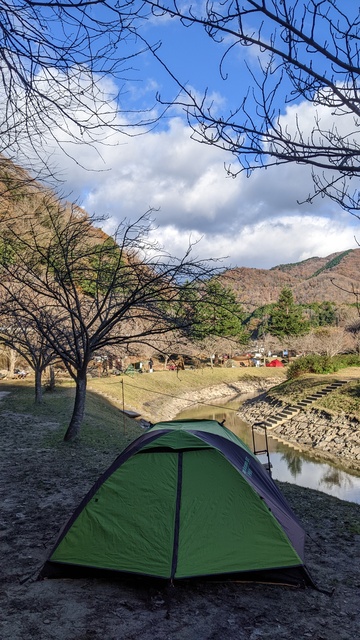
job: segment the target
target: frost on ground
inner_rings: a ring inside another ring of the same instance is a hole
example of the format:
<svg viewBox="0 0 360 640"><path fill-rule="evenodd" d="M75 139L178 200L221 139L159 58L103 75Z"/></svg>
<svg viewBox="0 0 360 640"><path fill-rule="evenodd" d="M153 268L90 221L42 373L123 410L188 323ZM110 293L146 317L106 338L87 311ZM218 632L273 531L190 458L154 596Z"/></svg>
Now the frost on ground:
<svg viewBox="0 0 360 640"><path fill-rule="evenodd" d="M37 420L30 416L2 412L1 417L1 484L0 541L2 562L0 600L0 640L94 640L267 640L296 640L310 638L314 640L351 640L359 637L358 611L360 591L360 506L340 501L321 493L281 483L282 489L307 531L306 563L313 578L323 590L334 591L332 596L310 588L304 590L278 586L235 583L209 583L199 580L161 589L155 584L91 579L35 580L36 576L60 529L82 497L119 452L62 443L57 424Z"/></svg>

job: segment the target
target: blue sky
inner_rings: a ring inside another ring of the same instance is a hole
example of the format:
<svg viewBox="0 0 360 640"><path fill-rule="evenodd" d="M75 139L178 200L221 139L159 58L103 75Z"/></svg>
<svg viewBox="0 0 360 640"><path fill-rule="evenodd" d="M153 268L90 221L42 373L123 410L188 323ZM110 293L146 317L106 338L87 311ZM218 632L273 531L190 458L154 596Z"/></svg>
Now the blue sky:
<svg viewBox="0 0 360 640"><path fill-rule="evenodd" d="M296 262L314 256L322 256L356 247L357 221L329 200L319 199L312 204L300 204L313 189L310 168L297 165L285 165L255 172L247 179L243 173L234 179L227 176L224 165L231 162L236 168L236 160L224 151L192 141L184 114L180 108L172 108L154 129L132 137L120 133L111 135L107 145L96 144L90 149L86 144L73 146L65 141L63 147L70 155L53 148L53 157L65 182L63 192L92 214L107 215L105 229L111 232L122 218L136 219L151 207L157 227L156 237L170 252L179 255L185 251L190 240L202 239L196 247L196 253L202 257L225 257L224 265L268 268L281 263ZM224 47L214 45L200 30L180 28L176 20L165 20L148 24L145 34L154 42L162 40L161 54L177 76L201 95L206 86L220 114L238 106L240 93L251 83L244 62L245 54L249 65L255 64L257 52L252 48L234 50L226 60L224 70L229 74L226 82L219 76L218 65ZM154 99L157 91L166 100L174 97L178 89L149 53L134 60L134 69L127 74L128 80L120 97L126 123L131 121L130 110L141 108L154 108L154 113L161 110ZM296 106L282 106L284 124L292 125L299 116L304 130L311 129L315 109L309 104L299 101ZM323 120L331 125L333 115L325 110L322 114ZM106 89L116 88L108 78ZM98 88L105 86L102 79Z"/></svg>

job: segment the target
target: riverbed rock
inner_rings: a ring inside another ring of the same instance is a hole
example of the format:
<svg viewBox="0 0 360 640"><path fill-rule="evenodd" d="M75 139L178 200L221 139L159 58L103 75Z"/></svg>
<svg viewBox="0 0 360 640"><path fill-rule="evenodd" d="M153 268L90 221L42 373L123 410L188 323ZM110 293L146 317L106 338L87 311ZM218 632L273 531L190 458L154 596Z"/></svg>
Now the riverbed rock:
<svg viewBox="0 0 360 640"><path fill-rule="evenodd" d="M360 424L356 419L343 415L335 416L324 411L311 408L305 408L293 417L291 416L280 424L276 424L268 429L272 437L289 445L297 446L308 452L316 458L325 459L356 471L360 471ZM282 411L287 405L277 400L275 409L274 402L264 394L260 398L247 401L242 405L240 413L242 419L252 425L262 422L273 415Z"/></svg>

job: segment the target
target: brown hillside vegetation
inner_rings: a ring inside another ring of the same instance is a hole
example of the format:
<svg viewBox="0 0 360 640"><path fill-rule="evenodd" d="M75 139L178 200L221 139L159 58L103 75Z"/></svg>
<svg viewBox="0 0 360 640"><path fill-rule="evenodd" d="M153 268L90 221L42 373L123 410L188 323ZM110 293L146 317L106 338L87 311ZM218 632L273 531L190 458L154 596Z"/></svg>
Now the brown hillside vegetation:
<svg viewBox="0 0 360 640"><path fill-rule="evenodd" d="M282 289L287 286L292 290L295 301L299 304L303 303L320 302L329 300L339 304L344 303L351 304L355 302L353 290L357 291L358 275L360 271L360 248L348 251L335 253L323 258L314 257L298 263L277 266L269 270L240 267L229 270L224 274L226 284L234 290L238 299L248 311L252 311L260 306L276 302Z"/></svg>
<svg viewBox="0 0 360 640"><path fill-rule="evenodd" d="M63 200L52 190L31 177L25 170L0 155L0 232L2 238L14 238L18 236L27 237L23 234L29 233L28 240L34 239L34 225L36 225L38 234L43 234L48 228L49 224L48 219L51 215L55 218L62 218L67 220L71 217L85 220L89 218L87 212L76 204ZM103 231L93 224L91 229L95 244L105 240L109 237Z"/></svg>
<svg viewBox="0 0 360 640"><path fill-rule="evenodd" d="M313 257L297 263L281 264L270 269L236 267L225 272L224 283L235 291L238 301L243 305L245 310L251 312L260 306L276 302L282 289L287 286L292 290L296 304L331 301L337 304L350 304L356 302L352 291L357 289L357 281L360 270L360 249L334 253L326 257ZM1 212L0 221L3 226L2 232L9 225L15 228L38 217L40 212L50 208L57 209L65 215L70 213L81 216L87 217L86 212L78 206L67 202L61 202L51 190L30 177L28 173L10 161L0 156L0 200ZM106 239L106 236L96 224L94 228L95 241Z"/></svg>

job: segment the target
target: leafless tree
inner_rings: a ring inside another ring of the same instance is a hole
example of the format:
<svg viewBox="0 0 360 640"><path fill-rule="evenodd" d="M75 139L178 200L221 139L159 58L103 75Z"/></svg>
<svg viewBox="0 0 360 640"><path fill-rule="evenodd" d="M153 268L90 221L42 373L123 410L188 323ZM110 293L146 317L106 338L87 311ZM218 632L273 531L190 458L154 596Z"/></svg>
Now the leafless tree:
<svg viewBox="0 0 360 640"><path fill-rule="evenodd" d="M76 384L74 410L64 439L71 440L79 434L85 407L87 372L88 365L94 354L112 345L123 346L134 344L151 345L155 338L175 330L186 330L192 322L192 316L186 313L183 306L188 291L191 299L196 288L203 289L201 283L217 271L217 267L192 257L192 246L180 260L173 257L150 239L151 225L150 212L132 223L123 222L112 239L95 226L96 221L77 208L61 210L50 201L48 205L23 221L21 229L13 222L3 229L3 240L0 255L3 275L1 287L7 296L15 300L14 287L19 312L26 316L53 351L63 362ZM18 295L21 288L27 294L23 296Z"/></svg>
<svg viewBox="0 0 360 640"><path fill-rule="evenodd" d="M154 340L152 342L152 351L156 353L164 359L163 368L167 369L170 357L174 354L178 355L179 354L183 355L187 354L191 351L190 342L181 330L176 330L159 336Z"/></svg>
<svg viewBox="0 0 360 640"><path fill-rule="evenodd" d="M305 355L310 354L326 355L332 357L340 353L347 351L352 350L353 346L351 337L348 331L343 327L321 327L312 330L304 336L297 336L292 338L291 345L297 352Z"/></svg>
<svg viewBox="0 0 360 640"><path fill-rule="evenodd" d="M346 288L341 284L334 278L330 279L334 287L335 287L341 291L351 295L353 298L353 303L357 313L357 316L360 317L360 293L359 286L353 282Z"/></svg>
<svg viewBox="0 0 360 640"><path fill-rule="evenodd" d="M315 349L315 353L323 354L332 357L345 351L351 350L353 345L349 334L344 327L323 327L315 330L314 335L316 348Z"/></svg>
<svg viewBox="0 0 360 640"><path fill-rule="evenodd" d="M360 175L360 146L359 133L360 15L357 3L344 3L340 0L229 0L219 3L208 0L203 3L183 4L173 0L144 0L143 6L155 16L167 15L180 20L183 26L191 29L202 28L219 48L221 61L219 69L221 77L236 86L239 92L236 109L220 112L219 104L212 104L208 94L200 97L177 79L181 92L178 102L186 109L195 140L233 152L240 164L240 169L229 167L229 172L234 175L239 171L250 173L256 168L289 163L308 165L313 169L314 192L303 197L310 202L317 195L328 196L357 217L360 210L358 186L350 180ZM234 53L238 55L239 75L235 78L228 74L227 61ZM297 108L302 100L312 106L311 127ZM156 46L153 53L172 74L169 61L161 59L161 48ZM248 70L240 70L241 55Z"/></svg>
<svg viewBox="0 0 360 640"><path fill-rule="evenodd" d="M16 351L10 347L3 345L0 350L1 368L6 368L7 372L6 377L8 376L12 379L14 377L15 367L16 367L18 355Z"/></svg>
<svg viewBox="0 0 360 640"><path fill-rule="evenodd" d="M24 166L27 156L32 173L41 171L42 177L53 176L54 168L47 161L49 157L48 148L52 143L62 146L66 154L71 155L70 146L78 142L91 144L95 141L105 141L111 131L129 132L135 126L149 124L155 115L152 111L137 112L136 117L125 117L121 104L120 96L126 82L134 76L134 60L145 48L144 42L136 44L136 31L140 23L140 17L117 2L104 0L100 3L89 0L74 2L70 0L16 0L12 2L5 0L0 7L0 91L1 101L0 132L0 155Z"/></svg>
<svg viewBox="0 0 360 640"><path fill-rule="evenodd" d="M43 312L42 307L34 308L34 302L33 298L28 301L25 314L23 310L26 305L25 298L25 292L20 290L16 287L11 287L11 295L9 295L9 306L4 300L0 306L0 343L11 348L21 356L29 365L35 374L35 403L42 403L42 375L45 370L57 357L53 350L42 333L38 331L36 326L41 321L41 317ZM37 317L37 321L35 325L28 311L30 305L33 312Z"/></svg>
<svg viewBox="0 0 360 640"><path fill-rule="evenodd" d="M229 354L229 361L232 361L232 355L238 350L244 347L236 338L232 337L213 335L207 335L206 337L196 342L196 354L200 359L202 354L206 354L206 359L211 368L220 361L222 361L223 354Z"/></svg>
<svg viewBox="0 0 360 640"><path fill-rule="evenodd" d="M346 331L347 331L350 337L351 345L351 350L357 354L358 355L360 355L360 322L358 318L356 321L351 323L346 327Z"/></svg>

